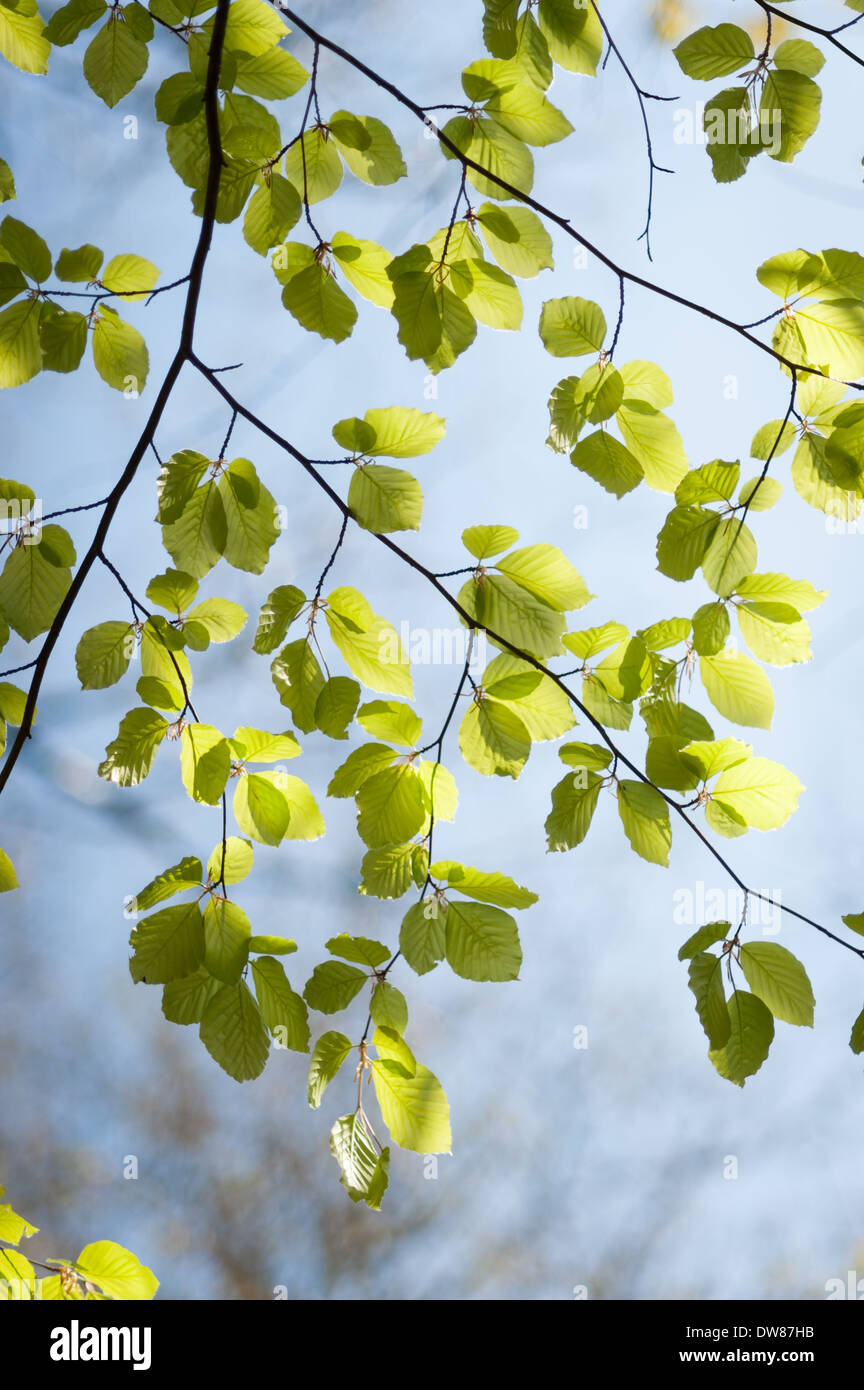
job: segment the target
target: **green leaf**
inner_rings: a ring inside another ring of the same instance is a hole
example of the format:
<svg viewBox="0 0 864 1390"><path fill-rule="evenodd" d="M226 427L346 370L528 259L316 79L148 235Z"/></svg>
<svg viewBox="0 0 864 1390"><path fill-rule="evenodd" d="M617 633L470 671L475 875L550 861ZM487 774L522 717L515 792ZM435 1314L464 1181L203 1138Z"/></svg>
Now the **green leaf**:
<svg viewBox="0 0 864 1390"><path fill-rule="evenodd" d="M24 72L42 74L46 72L50 45L44 36L44 25L34 3L22 3L16 6L0 6L0 52L15 66Z"/></svg>
<svg viewBox="0 0 864 1390"><path fill-rule="evenodd" d="M243 980L237 983L223 986L207 1003L200 1024L199 1035L207 1050L222 1069L239 1082L254 1079L262 1072L266 1064L270 1041L254 998Z"/></svg>
<svg viewBox="0 0 864 1390"><path fill-rule="evenodd" d="M284 241L289 231L299 219L302 208L299 196L293 185L279 174L271 171L268 182L264 183L256 190L247 206L243 227L243 235L250 247L261 255L265 255L270 248Z"/></svg>
<svg viewBox="0 0 864 1390"><path fill-rule="evenodd" d="M136 708L125 715L121 720L117 738L106 746L106 759L99 765L98 775L120 786L134 786L144 779L151 770L156 754L168 728L168 723L150 708Z"/></svg>
<svg viewBox="0 0 864 1390"><path fill-rule="evenodd" d="M517 205L499 206L486 202L477 210L476 217L480 232L489 251L504 271L521 277L530 278L538 275L541 270L554 267L552 240L538 216L529 209Z"/></svg>
<svg viewBox="0 0 864 1390"><path fill-rule="evenodd" d="M727 769L745 761L752 756L752 746L734 738L726 738L719 740L697 740L684 745L680 751L681 758L688 764L692 764L697 770L701 779L706 780Z"/></svg>
<svg viewBox="0 0 864 1390"><path fill-rule="evenodd" d="M544 302L541 313L539 331L544 345L550 354L557 357L580 356L601 350L607 334L606 321L602 311L596 303L581 298L569 296Z"/></svg>
<svg viewBox="0 0 864 1390"><path fill-rule="evenodd" d="M468 308L436 274L418 270L413 270L393 277L394 295L392 311L399 325L398 340L405 348L408 359L424 358L431 371L437 372L453 364L457 357L470 346L476 335L476 323Z"/></svg>
<svg viewBox="0 0 864 1390"><path fill-rule="evenodd" d="M454 292L478 322L500 330L518 330L521 326L523 310L521 297L511 277L497 267L479 259L466 259L454 262L450 268L450 284Z"/></svg>
<svg viewBox="0 0 864 1390"><path fill-rule="evenodd" d="M573 127L565 115L556 107L533 85L526 82L507 86L498 91L486 102L485 111L502 128L514 137L534 146L546 146L564 139L573 132Z"/></svg>
<svg viewBox="0 0 864 1390"><path fill-rule="evenodd" d="M272 100L284 99L293 95L304 85L310 75L292 54L279 47L275 47L248 57L238 51L236 85L251 95Z"/></svg>
<svg viewBox="0 0 864 1390"><path fill-rule="evenodd" d="M716 602L703 605L694 613L692 627L694 648L699 655L713 656L722 651L725 647L730 634L730 621L727 609L723 602Z"/></svg>
<svg viewBox="0 0 864 1390"><path fill-rule="evenodd" d="M348 280L357 291L379 307L392 308L394 297L393 284L388 274L388 268L392 260L390 253L373 241L358 239L345 232L338 232L330 242L331 251Z"/></svg>
<svg viewBox="0 0 864 1390"><path fill-rule="evenodd" d="M295 725L303 732L311 732L316 726L317 703L325 684L324 678L309 638L297 640L286 645L271 664L271 674L282 703L291 710Z"/></svg>
<svg viewBox="0 0 864 1390"><path fill-rule="evenodd" d="M225 50L254 56L268 52L289 32L286 22L262 0L233 0L229 13L225 37ZM204 34L209 38L213 31L214 21L212 17L203 26ZM212 8L208 3L199 7L203 11Z"/></svg>
<svg viewBox="0 0 864 1390"><path fill-rule="evenodd" d="M64 373L75 371L80 365L87 344L88 330L88 321L85 315L75 312L67 312L52 303L43 305L39 323L39 330L43 369Z"/></svg>
<svg viewBox="0 0 864 1390"><path fill-rule="evenodd" d="M135 645L134 631L130 624L118 621L103 623L87 630L79 640L75 656L77 674L83 689L103 689L115 684L127 670Z"/></svg>
<svg viewBox="0 0 864 1390"><path fill-rule="evenodd" d="M240 458L234 460L219 480L218 487L224 511L226 530L224 554L229 564L239 569L256 574L263 572L268 562L270 549L280 534L277 522L277 507L272 495L260 481L254 465L248 460Z"/></svg>
<svg viewBox="0 0 864 1390"><path fill-rule="evenodd" d="M265 1028L286 1048L304 1053L309 1052L309 1030L306 1003L290 986L281 963L266 954L252 962L252 971L258 1003Z"/></svg>
<svg viewBox="0 0 864 1390"><path fill-rule="evenodd" d="M132 1252L111 1241L101 1241L85 1245L73 1267L89 1282L97 1284L108 1299L146 1301L152 1300L160 1283L152 1271L141 1263Z"/></svg>
<svg viewBox="0 0 864 1390"><path fill-rule="evenodd" d="M710 953L699 952L691 958L688 973L689 986L696 999L696 1010L711 1047L717 1049L724 1047L730 1038L731 1022L724 992L722 974L723 960Z"/></svg>
<svg viewBox="0 0 864 1390"><path fill-rule="evenodd" d="M519 534L515 529L505 526L474 526L465 529L462 533L462 541L471 554L479 560L487 559L502 552L519 540Z"/></svg>
<svg viewBox="0 0 864 1390"><path fill-rule="evenodd" d="M611 750L600 745L577 742L563 745L558 749L558 756L566 766L587 771L605 771L612 760Z"/></svg>
<svg viewBox="0 0 864 1390"><path fill-rule="evenodd" d="M305 195L310 205L323 200L333 194L341 183L343 174L341 160L333 142L328 139L323 128L314 128L305 132L302 138L286 154L283 167L285 176L301 196Z"/></svg>
<svg viewBox="0 0 864 1390"><path fill-rule="evenodd" d="M618 782L618 810L628 839L635 852L648 861L663 866L668 866L669 851L671 847L671 831L668 806L659 792L653 787L641 782L625 779Z"/></svg>
<svg viewBox="0 0 864 1390"><path fill-rule="evenodd" d="M232 755L235 759L245 763L276 763L299 756L301 750L298 741L291 731L275 734L245 726L240 726L235 730L230 742Z"/></svg>
<svg viewBox="0 0 864 1390"><path fill-rule="evenodd" d="M0 848L0 892L5 892L14 890L19 886L17 877L13 863L5 851Z"/></svg>
<svg viewBox="0 0 864 1390"><path fill-rule="evenodd" d="M575 721L569 697L552 679L506 651L493 660L484 672L482 683L486 693L496 701L506 703L519 716L533 742L558 738L574 726Z"/></svg>
<svg viewBox="0 0 864 1390"><path fill-rule="evenodd" d="M819 86L808 76L789 67L781 68L777 67L769 72L763 88L760 104L760 120L768 123L773 122L779 132L779 150L768 149L771 157L783 162L791 162L804 146L818 126L821 108L821 92Z"/></svg>
<svg viewBox="0 0 864 1390"><path fill-rule="evenodd" d="M760 512L772 508L779 499L782 493L782 484L775 479L757 477L743 484L739 493L739 503L745 505L748 510Z"/></svg>
<svg viewBox="0 0 864 1390"><path fill-rule="evenodd" d="M451 861L439 861L431 866L430 871L432 878L446 882L451 887L467 897L502 908L525 909L538 901L537 895L518 885L512 878L500 873L484 873L474 868Z"/></svg>
<svg viewBox="0 0 864 1390"><path fill-rule="evenodd" d="M727 597L747 574L752 573L758 562L757 546L751 531L738 517L733 516L720 520L714 531L709 545L702 559L703 574L710 587L721 597Z"/></svg>
<svg viewBox="0 0 864 1390"><path fill-rule="evenodd" d="M170 897L194 887L200 887L202 879L202 866L199 858L187 857L159 874L138 893L134 897L134 912L143 911Z"/></svg>
<svg viewBox="0 0 864 1390"><path fill-rule="evenodd" d="M484 776L508 776L517 779L530 754L531 738L520 716L506 704L486 697L472 701L461 722L459 732L459 747L465 761Z"/></svg>
<svg viewBox="0 0 864 1390"><path fill-rule="evenodd" d="M407 407L388 407L367 410L363 422L372 434L364 434L362 448L356 451L373 458L382 455L397 458L415 457L430 452L444 436L447 422L436 414ZM333 429L333 436L344 448L354 451L356 436L348 428L357 422L341 420Z"/></svg>
<svg viewBox="0 0 864 1390"><path fill-rule="evenodd" d="M193 973L181 979L169 982L164 986L162 996L162 1011L167 1021L183 1026L200 1023L206 1006L220 988L219 982L213 978L202 965Z"/></svg>
<svg viewBox="0 0 864 1390"><path fill-rule="evenodd" d="M199 483L210 465L210 460L196 451L186 450L172 456L161 469L157 483L159 506L157 520L164 524L176 522L192 499Z"/></svg>
<svg viewBox="0 0 864 1390"><path fill-rule="evenodd" d="M798 797L804 788L795 775L779 764L761 757L752 757L722 772L712 790L712 798L741 818L749 826L763 831L780 828L797 808Z"/></svg>
<svg viewBox="0 0 864 1390"><path fill-rule="evenodd" d="M559 655L561 651L561 638L566 625L560 614L509 576L488 574L472 576L458 593L458 601L479 626L511 643L515 646L540 658Z"/></svg>
<svg viewBox="0 0 864 1390"><path fill-rule="evenodd" d="M404 916L400 931L400 949L409 966L419 975L427 974L445 957L445 914L435 899L414 903Z"/></svg>
<svg viewBox="0 0 864 1390"><path fill-rule="evenodd" d="M131 325L121 320L115 312L102 302L99 307L99 313L93 332L93 360L98 372L108 385L125 393L140 394L146 384L149 368L149 354L142 335Z"/></svg>
<svg viewBox="0 0 864 1390"><path fill-rule="evenodd" d="M583 607L592 597L581 576L557 547L545 543L522 548L510 553L496 563L496 568L550 607L562 612Z"/></svg>
<svg viewBox="0 0 864 1390"><path fill-rule="evenodd" d="M224 883L229 886L241 881L247 877L253 865L253 848L249 841L237 836L228 836L223 844L221 840L214 849L208 861L207 872L210 883L218 884L221 880L224 867Z"/></svg>
<svg viewBox="0 0 864 1390"><path fill-rule="evenodd" d="M418 1065L414 1075L409 1075L398 1062L388 1059L379 1059L371 1063L376 1095L384 1121L393 1139L400 1147L424 1154L450 1152L451 1142L448 1102L439 1081L427 1068Z"/></svg>
<svg viewBox="0 0 864 1390"><path fill-rule="evenodd" d="M183 571L169 569L162 574L155 576L148 584L145 595L154 603L173 613L180 614L193 602L198 590L197 581Z"/></svg>
<svg viewBox="0 0 864 1390"><path fill-rule="evenodd" d="M16 196L14 177L8 163L4 160L0 158L0 202L10 200L14 200Z"/></svg>
<svg viewBox="0 0 864 1390"><path fill-rule="evenodd" d="M619 498L635 488L642 481L644 474L642 466L626 447L606 431L599 429L575 445L570 456L572 464L597 482L607 491Z"/></svg>
<svg viewBox="0 0 864 1390"><path fill-rule="evenodd" d="M788 605L780 603L750 601L737 604L737 611L742 635L750 648L759 659L778 666L807 661L811 658L809 625L799 617L798 610Z"/></svg>
<svg viewBox="0 0 864 1390"><path fill-rule="evenodd" d="M124 22L119 12L112 11L109 20L93 39L85 52L83 64L84 75L92 90L111 108L132 91L147 69L149 56L146 44L134 35L131 26Z"/></svg>
<svg viewBox="0 0 864 1390"><path fill-rule="evenodd" d="M247 964L251 937L251 928L248 917L236 904L227 900L209 897L204 909L205 954L204 959L205 967L213 977L225 984L233 984L239 979Z"/></svg>
<svg viewBox="0 0 864 1390"><path fill-rule="evenodd" d="M364 971L338 961L327 961L315 967L303 991L303 995L309 1007L326 1014L334 1013L347 1007L361 990L369 977Z"/></svg>
<svg viewBox="0 0 864 1390"><path fill-rule="evenodd" d="M649 404L641 401L625 401L617 411L616 420L629 451L642 468L647 485L653 489L673 493L687 472L688 461L678 429L670 418Z"/></svg>
<svg viewBox="0 0 864 1390"><path fill-rule="evenodd" d="M290 817L285 838L291 840L315 840L325 833L324 820L308 785L300 779L277 770L263 775L270 778L282 793L289 807Z"/></svg>
<svg viewBox="0 0 864 1390"><path fill-rule="evenodd" d="M708 696L715 708L733 723L770 730L774 709L774 697L768 678L760 667L744 654L729 649L712 656L700 657L700 674Z"/></svg>
<svg viewBox="0 0 864 1390"><path fill-rule="evenodd" d="M6 215L0 224L0 245L7 252L10 259L26 276L40 284L49 278L51 271L51 254L45 241L30 226L10 215Z"/></svg>
<svg viewBox="0 0 864 1390"><path fill-rule="evenodd" d="M740 71L756 56L752 38L745 30L735 24L724 23L714 27L706 26L692 33L679 43L674 52L682 71L689 77L699 80L708 80Z"/></svg>
<svg viewBox="0 0 864 1390"><path fill-rule="evenodd" d="M751 443L751 457L763 461L782 455L795 442L796 432L793 422L789 421L773 420L757 431ZM763 483L776 481L766 478Z"/></svg>
<svg viewBox="0 0 864 1390"><path fill-rule="evenodd" d="M474 120L458 115L444 126L442 132L465 156L509 185L509 190L471 167L466 167L467 180L484 196L501 201L511 197L513 188L520 193L529 193L533 184L534 166L532 155L524 143L511 135L493 120L484 117ZM450 149L442 144L442 152L447 159L456 158Z"/></svg>
<svg viewBox="0 0 864 1390"><path fill-rule="evenodd" d="M129 254L122 254L113 257L101 272L101 282L105 288L131 301L145 299L155 286L161 272L152 262L140 256Z"/></svg>
<svg viewBox="0 0 864 1390"><path fill-rule="evenodd" d="M257 653L266 654L272 652L283 642L289 627L306 603L306 598L302 591L293 585L282 585L271 591L261 609L253 649Z"/></svg>
<svg viewBox="0 0 864 1390"><path fill-rule="evenodd" d="M303 327L337 343L350 336L357 318L357 308L336 283L331 274L321 265L316 263L294 275L282 290L282 303Z"/></svg>
<svg viewBox="0 0 864 1390"><path fill-rule="evenodd" d="M681 581L691 579L708 551L719 522L717 513L695 506L676 506L668 515L657 539L657 568L669 577Z"/></svg>
<svg viewBox="0 0 864 1390"><path fill-rule="evenodd" d="M414 885L414 857L417 847L413 842L370 850L364 855L361 866L362 880L358 890L361 894L374 896L383 899L394 899L402 896Z"/></svg>
<svg viewBox="0 0 864 1390"><path fill-rule="evenodd" d="M522 961L522 955L516 923L510 915L496 907L484 904L449 900L445 915L445 942L446 958L453 971L463 978L481 981L504 981L517 979Z"/></svg>
<svg viewBox="0 0 864 1390"><path fill-rule="evenodd" d="M715 181L724 183L737 180L746 172L750 159L760 152L760 128L755 123L748 90L744 85L723 90L710 98L705 107L703 122L708 152Z"/></svg>
<svg viewBox="0 0 864 1390"><path fill-rule="evenodd" d="M800 39L787 39L779 44L772 55L776 67L791 69L809 76L815 76L820 72L825 62L824 55L810 42Z"/></svg>
<svg viewBox="0 0 864 1390"><path fill-rule="evenodd" d="M59 609L71 582L71 567L77 558L69 534L59 526L48 524L41 527L41 533L15 547L7 557L0 580L0 610L11 628L28 641L49 628Z"/></svg>
<svg viewBox="0 0 864 1390"><path fill-rule="evenodd" d="M179 72L167 78L160 86L155 95L155 107L157 119L170 126L183 125L192 120L201 113L204 99L204 87L191 72Z"/></svg>
<svg viewBox="0 0 864 1390"><path fill-rule="evenodd" d="M0 313L0 389L18 386L30 380L42 369L42 357L39 329L42 306L41 300L27 299L11 305ZM11 13L0 7L0 24L4 14Z"/></svg>
<svg viewBox="0 0 864 1390"><path fill-rule="evenodd" d="M581 770L566 776L552 789L552 809L545 823L549 851L564 851L575 847L584 840L590 827L603 781L595 772Z"/></svg>
<svg viewBox="0 0 864 1390"><path fill-rule="evenodd" d="M13 1211L9 1204L1 1204L0 1209L0 1239L15 1245L19 1244L22 1238L28 1238L37 1233L39 1228L33 1225ZM5 1189L0 1188L0 1197Z"/></svg>
<svg viewBox="0 0 864 1390"><path fill-rule="evenodd" d="M709 1057L719 1074L739 1086L744 1086L747 1077L758 1071L767 1056L774 1034L773 1020L769 1011L761 1001L747 992L735 990L729 1000L730 1034L724 1047L709 1051Z"/></svg>
<svg viewBox="0 0 864 1390"><path fill-rule="evenodd" d="M811 365L842 379L854 379L864 374L864 308L859 301L845 299L819 303L798 304L780 319L771 341L774 349L793 362Z"/></svg>
<svg viewBox="0 0 864 1390"><path fill-rule="evenodd" d="M552 59L567 70L593 76L603 51L604 35L597 13L579 0L540 0L537 9L537 19Z"/></svg>
<svg viewBox="0 0 864 1390"><path fill-rule="evenodd" d="M371 1210L379 1210L382 1198L388 1184L389 1160L389 1148L383 1149L379 1155L366 1131L362 1114L357 1112L339 1118L334 1124L330 1136L331 1152L339 1164L341 1172L340 1181L353 1202L364 1201Z"/></svg>
<svg viewBox="0 0 864 1390"><path fill-rule="evenodd" d="M335 111L328 124L331 137L347 165L357 177L372 185L390 185L408 173L398 145L388 127L372 116L357 116L343 110Z"/></svg>
<svg viewBox="0 0 864 1390"><path fill-rule="evenodd" d="M284 794L267 774L252 773L238 778L233 800L233 811L239 827L254 839L265 844L278 845L286 835L291 813L289 804Z"/></svg>
<svg viewBox="0 0 864 1390"><path fill-rule="evenodd" d="M675 618L656 623L645 629L639 630L636 634L648 649L657 652L684 641L690 635L692 623L690 619L682 618Z"/></svg>
<svg viewBox="0 0 864 1390"><path fill-rule="evenodd" d="M28 283L22 272L9 260L0 259L0 307L6 304L28 289ZM43 303L43 312L46 307Z"/></svg>
<svg viewBox="0 0 864 1390"><path fill-rule="evenodd" d="M252 935L249 940L249 953L259 953L276 956L292 954L298 950L297 943L290 939L279 936L263 935Z"/></svg>
<svg viewBox="0 0 864 1390"><path fill-rule="evenodd" d="M357 794L358 819L357 826L358 834L368 847L375 848L404 842L420 830L426 818L427 806L422 782L413 767L401 763L377 772L364 781Z"/></svg>
<svg viewBox="0 0 864 1390"><path fill-rule="evenodd" d="M348 496L348 504L359 524L368 530L377 533L419 529L423 505L423 495L419 482L410 473L383 465L366 464L357 466L352 475Z"/></svg>
<svg viewBox="0 0 864 1390"><path fill-rule="evenodd" d="M859 1054L864 1051L864 1010L862 1010L853 1025L850 1037L850 1047L854 1054Z"/></svg>
<svg viewBox="0 0 864 1390"><path fill-rule="evenodd" d="M370 1015L377 1028L390 1028L400 1036L404 1033L408 1021L408 1012L407 1003L402 993L386 981L380 981L374 988L370 1002Z"/></svg>
<svg viewBox="0 0 864 1390"><path fill-rule="evenodd" d="M332 639L352 672L359 680L377 692L413 698L413 685L408 661L398 634L391 624L373 612L357 590L344 585L328 594L325 616Z"/></svg>
<svg viewBox="0 0 864 1390"><path fill-rule="evenodd" d="M311 1057L308 1084L308 1102L311 1108L319 1108L326 1088L336 1075L354 1047L345 1035L335 1031L323 1033L316 1043Z"/></svg>
<svg viewBox="0 0 864 1390"><path fill-rule="evenodd" d="M766 942L744 943L740 949L740 964L751 990L770 1010L775 1017L791 1024L813 1027L814 999L811 985L803 966L792 953L776 943Z"/></svg>
<svg viewBox="0 0 864 1390"><path fill-rule="evenodd" d="M228 742L215 726L192 722L183 729L181 741L181 774L184 786L192 800L215 806L223 794L230 770L231 758Z"/></svg>
<svg viewBox="0 0 864 1390"><path fill-rule="evenodd" d="M135 982L164 984L187 976L203 963L205 945L203 919L197 903L193 902L165 908L145 918L133 928L129 941L135 953L130 963L130 971Z"/></svg>
<svg viewBox="0 0 864 1390"><path fill-rule="evenodd" d="M232 640L245 625L248 616L240 605L232 601L220 598L211 598L201 602L188 611L182 631L188 646L198 650L206 649L211 641L218 644Z"/></svg>
<svg viewBox="0 0 864 1390"><path fill-rule="evenodd" d="M357 682L348 677L339 676L329 678L322 687L315 703L314 722L318 729L329 737L341 740L348 738L347 729L353 718L360 700L361 688Z"/></svg>
<svg viewBox="0 0 864 1390"><path fill-rule="evenodd" d="M709 946L733 936L730 922L713 922L697 929L680 948L678 954L679 961L691 958L707 950Z"/></svg>
<svg viewBox="0 0 864 1390"><path fill-rule="evenodd" d="M409 705L395 701L376 700L365 704L358 710L357 721L365 731L375 737L409 748L415 747L419 739L422 728L422 720Z"/></svg>
<svg viewBox="0 0 864 1390"><path fill-rule="evenodd" d="M326 942L326 948L330 953L350 962L368 966L374 970L389 960L392 953L389 947L380 942L361 937L354 937L346 933L341 933Z"/></svg>

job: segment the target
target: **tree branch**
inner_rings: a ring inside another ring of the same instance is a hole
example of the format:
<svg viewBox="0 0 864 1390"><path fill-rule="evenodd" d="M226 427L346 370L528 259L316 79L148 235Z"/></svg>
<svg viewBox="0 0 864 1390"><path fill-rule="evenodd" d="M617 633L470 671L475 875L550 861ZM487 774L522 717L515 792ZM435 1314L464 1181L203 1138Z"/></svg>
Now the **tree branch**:
<svg viewBox="0 0 864 1390"><path fill-rule="evenodd" d="M209 163L201 226L190 269L179 346L168 368L145 426L118 481L109 496L92 541L72 579L69 589L48 630L36 660L21 725L0 771L0 794L4 790L31 731L37 699L49 660L62 630L92 567L99 557L110 527L122 499L134 479L141 461L152 440L183 366L191 358L195 321L201 292L204 270L212 239L222 166L218 103L218 85L230 0L218 0L209 53L204 102L208 143Z"/></svg>

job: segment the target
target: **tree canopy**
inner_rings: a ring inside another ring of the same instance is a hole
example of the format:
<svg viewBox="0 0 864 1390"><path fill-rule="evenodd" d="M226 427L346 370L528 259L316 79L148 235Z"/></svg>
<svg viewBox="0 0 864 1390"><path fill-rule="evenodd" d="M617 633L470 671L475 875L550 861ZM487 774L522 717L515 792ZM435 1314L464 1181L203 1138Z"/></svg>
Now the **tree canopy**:
<svg viewBox="0 0 864 1390"><path fill-rule="evenodd" d="M176 768L178 797L222 811L219 841L202 840L193 804L173 864L154 863L132 906L130 979L153 988L167 1022L196 1032L213 1061L239 1083L256 1079L274 1046L305 1054L309 1106L333 1108L330 1147L349 1199L377 1210L387 1191L390 1144L427 1156L452 1149L446 1090L411 1048L411 979L444 966L469 982L517 981L523 956L518 920L539 898L494 863L462 863L456 819L462 777L518 779L533 753L550 779L544 848L583 855L596 816L619 816L622 852L667 867L674 830L694 836L745 896L741 920L701 922L679 950L715 1072L739 1088L766 1063L777 1023L812 1028L815 999L804 963L778 942L753 939L747 906L765 896L744 882L728 840L783 827L805 790L795 772L759 752L775 710L770 670L811 660L808 616L827 599L789 555L789 575L760 564L758 522L790 484L803 503L843 525L856 522L864 497L864 256L850 249L778 249L755 273L754 304L774 296L767 314L746 324L651 278L651 230L659 174L651 130L664 97L641 86L637 57L594 0L488 0L471 15L479 54L430 107L291 8L264 0L70 0L45 21L34 0L0 0L0 50L21 83L51 77L52 49L78 45L94 126L142 81L153 49L175 69L156 89L155 112L170 167L187 188L199 235L190 264L160 269L138 249L49 246L39 232L40 192L29 171L0 161L0 200L17 206L0 221L0 387L23 391L38 373L55 372L58 410L90 360L106 389L146 402L147 417L106 497L44 508L27 479L0 479L5 525L0 576L0 641L14 656L0 676L1 794L14 807L14 773L38 735L37 700L61 632L76 625L76 602L91 573L104 568L116 583L117 606L78 637L74 668L84 693L124 683L130 708L107 738L99 773L120 798L138 795L158 758ZM513 349L569 360L548 399L548 449L621 504L641 485L665 497L655 563L669 582L668 607L621 624L562 548L519 531L490 498L486 515L463 515L456 483L437 480L429 458L447 431L438 411L378 399L359 417L321 419L315 457L232 389L230 367L209 362L198 322L214 235L236 221L251 255L269 262L292 336L317 336L333 358L376 310L392 319L392 349L430 374L471 371L471 344L487 331L515 334ZM701 27L676 44L675 59L694 102L702 96L705 153L718 186L744 178L756 158L790 164L819 130L825 55L862 65L850 43L864 3L850 0L832 29L798 18L792 6L754 0L746 21ZM639 268L621 264L582 233L572 208L548 204L531 191L545 149L574 135L572 120L549 95L559 69L597 83L608 61L624 71L645 138L647 203ZM741 353L771 358L778 373L775 413L732 459L691 459L674 417L674 384L658 362L626 359L628 291L722 327ZM355 802L359 891L393 905L386 940L368 939L339 922L308 979L289 979L295 944L243 910L243 885L262 856L323 836L329 801ZM318 72L325 53L427 129L453 187L412 245L384 248L342 211L341 196L358 180L382 200L409 198L411 162L381 118L336 107L340 82ZM350 526L390 554L396 588L407 568L466 637L451 702L442 710L416 710L411 658L396 613L376 613L340 552ZM238 423L278 448L332 503L335 542L301 583L267 583L274 543L290 528L260 467L231 448ZM277 711L268 728L207 722L207 649L226 642L252 647ZM100 1241L43 1286L42 1297L152 1297L156 1282L127 1250ZM151 515L140 520L158 572L136 593L110 549L112 525L134 482L156 458ZM224 409L224 438L161 439L166 406L194 377ZM442 486L451 500L452 547L434 570L411 549L429 490ZM555 269L551 228L609 271L602 304L572 293L572 279ZM176 307L176 350L161 380L150 380L146 306L162 294ZM864 912L827 924L784 902L782 910L862 961ZM524 321L520 282L543 276L550 289L536 327ZM263 576L258 613L248 613L232 596L232 571ZM309 742L330 750L328 780L302 775ZM82 550L62 520L83 511L94 524ZM0 849L0 892L17 888L16 867ZM34 1277L23 1255L5 1250L9 1278ZM14 1245L33 1228L10 1215L0 1236ZM851 1051L864 1052L864 1010L851 1025ZM291 50L297 34L312 45L308 67ZM475 660L481 638L493 651L482 671Z"/></svg>

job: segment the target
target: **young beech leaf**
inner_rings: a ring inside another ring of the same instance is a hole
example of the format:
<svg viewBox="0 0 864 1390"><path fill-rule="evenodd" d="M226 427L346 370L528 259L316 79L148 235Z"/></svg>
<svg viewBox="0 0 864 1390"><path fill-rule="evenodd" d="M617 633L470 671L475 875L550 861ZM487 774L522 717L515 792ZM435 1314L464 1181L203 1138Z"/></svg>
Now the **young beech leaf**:
<svg viewBox="0 0 864 1390"><path fill-rule="evenodd" d="M352 1050L353 1045L348 1037L336 1031L330 1031L323 1033L316 1043L311 1056L308 1083L308 1102L311 1108L319 1108L326 1088L333 1079Z"/></svg>
<svg viewBox="0 0 864 1390"><path fill-rule="evenodd" d="M747 1078L758 1071L768 1054L774 1034L774 1023L770 1012L762 1001L746 991L734 990L728 1004L730 1026L728 1039L722 1047L711 1047L709 1057L719 1074L742 1088Z"/></svg>

